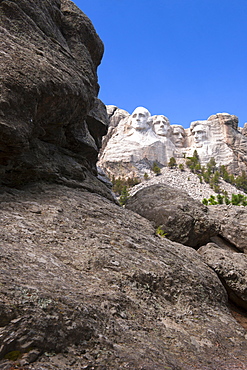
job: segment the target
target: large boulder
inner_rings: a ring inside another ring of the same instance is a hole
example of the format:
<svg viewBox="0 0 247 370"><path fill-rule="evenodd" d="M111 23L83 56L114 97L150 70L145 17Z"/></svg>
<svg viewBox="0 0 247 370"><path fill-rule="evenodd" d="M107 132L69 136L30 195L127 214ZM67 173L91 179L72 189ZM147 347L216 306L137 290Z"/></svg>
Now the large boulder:
<svg viewBox="0 0 247 370"><path fill-rule="evenodd" d="M247 347L246 332L233 317L228 309L226 292L215 272L205 264L202 257L193 249L154 235L154 229L149 221L134 213L118 206L101 196L88 192L53 184L28 187L24 190L12 190L0 195L1 240L0 253L0 329L1 333L0 350L0 368L5 370L19 366L34 370L43 369L107 369L208 370L215 369L219 370L246 369L247 357ZM18 357L16 366L9 360Z"/></svg>
<svg viewBox="0 0 247 370"><path fill-rule="evenodd" d="M90 20L69 0L6 0L0 2L1 44L0 66L1 70L0 79L1 88L0 107L0 163L1 185L18 186L30 181L44 180L70 184L74 186L82 186L105 194L109 193L96 178L96 163L102 135L106 134L108 118L105 107L97 98L99 88L97 80L97 68L103 55L103 45Z"/></svg>
<svg viewBox="0 0 247 370"><path fill-rule="evenodd" d="M219 246L213 243L209 243L205 246L201 247L198 251L203 257L206 263L216 272L226 288L228 292L230 299L239 306L244 307L242 308L247 309L247 255L242 253L233 252L221 249Z"/></svg>
<svg viewBox="0 0 247 370"><path fill-rule="evenodd" d="M247 253L247 211L246 207L242 206L224 205L217 205L215 206L208 206L208 210L210 217L214 218L214 219L219 221L220 225L220 229L219 234L223 239L229 242L234 246L241 252Z"/></svg>
<svg viewBox="0 0 247 370"><path fill-rule="evenodd" d="M205 244L210 241L210 237L216 235L218 232L219 227L216 220L215 221L209 217L207 208L198 201L189 196L186 192L176 189L164 184L152 185L140 190L127 200L126 207L146 218L152 222L155 227L163 230L168 239L196 248Z"/></svg>

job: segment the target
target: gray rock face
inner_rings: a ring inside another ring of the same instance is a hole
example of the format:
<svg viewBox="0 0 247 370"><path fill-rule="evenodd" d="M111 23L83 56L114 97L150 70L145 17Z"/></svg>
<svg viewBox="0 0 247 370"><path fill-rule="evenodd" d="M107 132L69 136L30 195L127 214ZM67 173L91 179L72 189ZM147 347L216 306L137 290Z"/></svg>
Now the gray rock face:
<svg viewBox="0 0 247 370"><path fill-rule="evenodd" d="M201 247L198 251L203 257L206 263L217 273L227 290L229 295L230 299L237 304L247 310L247 255L242 253L236 253L229 251L224 250L220 248L214 243L210 243L205 246Z"/></svg>
<svg viewBox="0 0 247 370"><path fill-rule="evenodd" d="M219 226L216 221L209 217L207 208L200 203L189 196L186 192L180 191L167 185L162 184L149 186L139 191L129 198L126 204L126 208L130 209L151 221L156 228L160 226L169 239L192 247L197 247L203 245L210 240L210 237L218 233Z"/></svg>
<svg viewBox="0 0 247 370"><path fill-rule="evenodd" d="M219 370L246 369L247 357L246 331L238 324L228 310L226 292L215 272L204 263L202 257L195 250L154 235L154 229L149 221L134 213L118 206L97 194L57 185L40 185L20 191L12 190L0 195L1 240L0 251L0 323L1 327L0 368L11 368L14 364L1 358L12 351L20 351L24 355L17 361L23 365L36 359L35 363L26 365L25 369L80 369L92 367L102 369L144 369Z"/></svg>
<svg viewBox="0 0 247 370"><path fill-rule="evenodd" d="M222 205L217 205L215 206L208 206L209 213L210 217L218 220L220 224L220 228L219 235L220 235L229 242L233 244L237 249L247 254L247 211L246 207L232 206L233 205L228 206Z"/></svg>
<svg viewBox="0 0 247 370"><path fill-rule="evenodd" d="M0 176L2 184L10 186L21 185L28 181L33 181L42 179L56 182L88 187L87 183L92 182L92 187L106 194L104 187L96 178L96 163L102 135L106 134L107 117L104 105L98 99L97 67L101 61L103 46L89 19L69 0L39 0L35 1L19 0L7 1L0 1L1 48L0 63L1 72L0 77L1 90L0 111Z"/></svg>

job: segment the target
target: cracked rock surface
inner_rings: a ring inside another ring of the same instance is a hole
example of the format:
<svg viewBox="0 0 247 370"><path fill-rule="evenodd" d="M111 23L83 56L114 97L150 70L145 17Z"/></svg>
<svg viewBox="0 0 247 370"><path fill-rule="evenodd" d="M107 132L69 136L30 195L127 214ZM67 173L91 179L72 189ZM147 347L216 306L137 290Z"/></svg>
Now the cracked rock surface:
<svg viewBox="0 0 247 370"><path fill-rule="evenodd" d="M6 189L0 196L1 239L0 254L0 307L1 369L8 369L13 362L26 369L44 370L49 369L166 369L200 370L219 369L246 369L247 355L247 345L246 332L231 315L227 303L227 294L216 273L205 264L202 257L193 249L157 236L151 222L128 210L123 209L100 195L59 185L40 184L18 190ZM16 350L18 357L14 362L6 359Z"/></svg>

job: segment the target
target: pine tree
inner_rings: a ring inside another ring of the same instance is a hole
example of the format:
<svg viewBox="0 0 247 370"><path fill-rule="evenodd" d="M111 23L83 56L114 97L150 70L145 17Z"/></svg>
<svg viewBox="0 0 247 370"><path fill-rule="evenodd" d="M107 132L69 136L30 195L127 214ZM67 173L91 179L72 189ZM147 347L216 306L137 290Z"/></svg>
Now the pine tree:
<svg viewBox="0 0 247 370"><path fill-rule="evenodd" d="M171 168L173 168L177 166L176 159L173 157L171 157L168 163L168 167Z"/></svg>
<svg viewBox="0 0 247 370"><path fill-rule="evenodd" d="M122 190L121 195L119 199L119 202L121 206L125 205L127 200L129 197L129 195L128 190L126 185L125 185Z"/></svg>
<svg viewBox="0 0 247 370"><path fill-rule="evenodd" d="M156 176L160 175L161 171L160 167L158 166L157 162L154 162L153 165L152 169L153 171L156 175Z"/></svg>

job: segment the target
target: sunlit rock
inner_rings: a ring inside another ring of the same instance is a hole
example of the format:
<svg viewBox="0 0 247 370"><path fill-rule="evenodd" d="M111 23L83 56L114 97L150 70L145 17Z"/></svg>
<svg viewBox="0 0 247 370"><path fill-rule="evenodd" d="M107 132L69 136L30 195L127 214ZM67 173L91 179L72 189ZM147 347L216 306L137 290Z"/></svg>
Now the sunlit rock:
<svg viewBox="0 0 247 370"><path fill-rule="evenodd" d="M117 168L120 175L127 176L137 176L140 172L143 173L150 169L155 161L161 165L166 165L168 161L173 154L175 147L170 139L171 129L169 121L165 116L157 116L151 117L150 113L145 107L137 107L130 116L121 119L112 136L109 140L101 157L99 162L100 166L106 170L108 174L113 174Z"/></svg>

